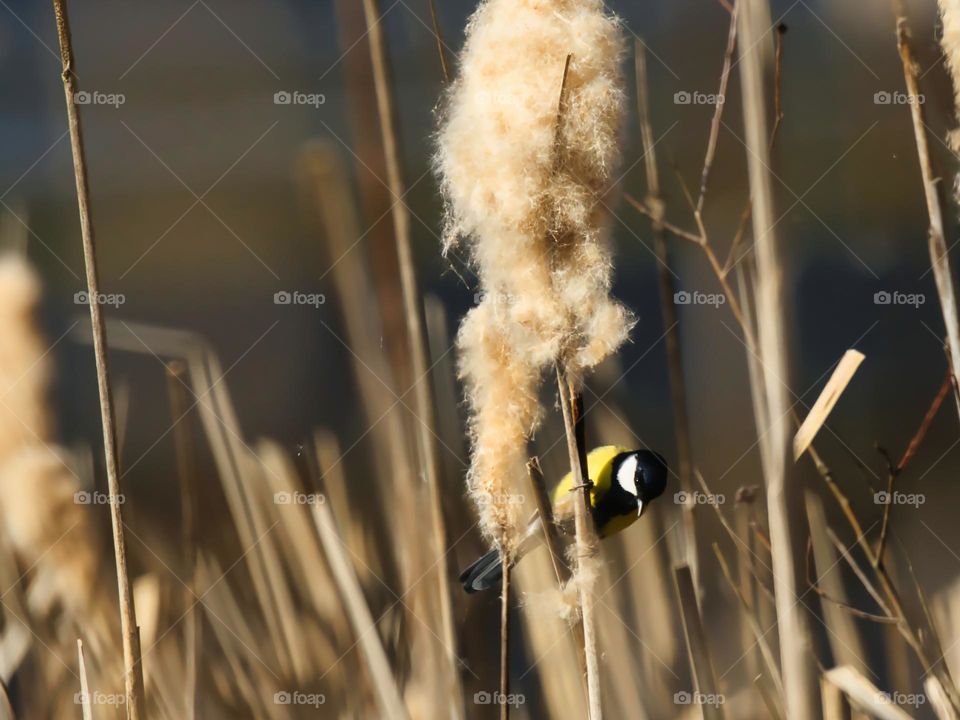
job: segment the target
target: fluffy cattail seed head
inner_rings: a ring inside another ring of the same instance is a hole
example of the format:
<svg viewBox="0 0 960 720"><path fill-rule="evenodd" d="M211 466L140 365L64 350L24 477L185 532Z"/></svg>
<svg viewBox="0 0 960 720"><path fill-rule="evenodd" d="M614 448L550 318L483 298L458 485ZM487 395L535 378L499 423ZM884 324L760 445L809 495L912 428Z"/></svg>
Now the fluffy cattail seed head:
<svg viewBox="0 0 960 720"><path fill-rule="evenodd" d="M482 286L482 302L465 317L458 338L461 372L472 414L473 459L468 483L487 535L509 552L516 541L522 511L510 501L525 473L526 441L536 429L541 412L537 394L545 368L560 360L575 376L598 363L626 339L631 322L628 311L609 297L612 265L602 232L607 190L619 158L618 140L624 95L620 68L624 46L620 23L606 12L601 0L485 0L470 19L458 77L449 91L435 162L447 207L446 252L465 244Z"/></svg>

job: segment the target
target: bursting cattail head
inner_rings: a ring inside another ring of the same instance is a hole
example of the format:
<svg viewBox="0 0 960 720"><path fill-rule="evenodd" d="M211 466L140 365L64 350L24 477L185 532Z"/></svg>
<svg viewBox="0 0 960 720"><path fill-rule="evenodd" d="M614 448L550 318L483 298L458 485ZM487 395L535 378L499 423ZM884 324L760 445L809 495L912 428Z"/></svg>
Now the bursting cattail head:
<svg viewBox="0 0 960 720"><path fill-rule="evenodd" d="M485 0L468 23L466 44L460 57L460 75L449 90L435 161L447 209L444 250L450 252L465 244L481 282L481 301L464 320L458 336L461 373L471 411L472 463L468 482L486 534L510 553L517 539L522 510L508 500L525 473L526 443L536 429L541 415L538 393L544 370L560 360L576 376L600 362L626 339L631 322L628 311L609 297L612 265L602 232L608 186L619 160L618 138L625 95L620 67L624 46L619 21L605 12L602 0Z"/></svg>

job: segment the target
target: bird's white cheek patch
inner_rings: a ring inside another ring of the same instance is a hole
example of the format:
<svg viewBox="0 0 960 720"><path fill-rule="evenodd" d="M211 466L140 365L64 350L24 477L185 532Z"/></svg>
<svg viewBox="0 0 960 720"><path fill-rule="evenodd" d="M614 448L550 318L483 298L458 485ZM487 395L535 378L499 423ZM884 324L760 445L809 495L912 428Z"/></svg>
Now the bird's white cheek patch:
<svg viewBox="0 0 960 720"><path fill-rule="evenodd" d="M637 458L632 455L621 463L617 473L617 482L624 490L638 497L636 482Z"/></svg>

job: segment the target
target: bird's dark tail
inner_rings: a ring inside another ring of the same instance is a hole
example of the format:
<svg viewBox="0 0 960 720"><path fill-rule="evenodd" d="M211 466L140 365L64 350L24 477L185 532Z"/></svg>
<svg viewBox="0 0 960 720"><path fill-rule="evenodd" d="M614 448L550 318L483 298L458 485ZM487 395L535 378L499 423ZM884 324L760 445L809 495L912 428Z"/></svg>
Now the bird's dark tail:
<svg viewBox="0 0 960 720"><path fill-rule="evenodd" d="M502 567L499 549L493 549L475 561L461 573L459 580L463 585L464 590L469 593L490 589L500 584L502 577Z"/></svg>

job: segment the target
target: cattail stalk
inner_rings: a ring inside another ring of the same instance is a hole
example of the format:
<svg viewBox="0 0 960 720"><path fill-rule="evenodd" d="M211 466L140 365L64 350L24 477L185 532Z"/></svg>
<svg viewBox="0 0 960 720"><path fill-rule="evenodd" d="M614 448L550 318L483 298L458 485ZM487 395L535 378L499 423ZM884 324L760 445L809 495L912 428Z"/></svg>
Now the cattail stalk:
<svg viewBox="0 0 960 720"><path fill-rule="evenodd" d="M588 580L588 566L596 561L597 538L590 509L590 492L592 485L587 469L586 450L584 444L582 400L566 371L559 365L557 371L557 380L572 476L577 497L574 504L576 541L577 575L576 579L579 597L587 683L589 716L590 720L601 720L602 714L596 623L592 582Z"/></svg>
<svg viewBox="0 0 960 720"><path fill-rule="evenodd" d="M953 378L960 378L960 320L953 277L945 235L945 227L940 180L934 171L929 149L923 103L916 100L921 97L918 70L913 54L905 9L902 2L896 2L897 42L902 63L908 96L914 99L910 107L930 225L929 230L928 247L935 282L946 329ZM960 87L960 54L960 4L955 0L939 0L944 27L942 43L954 83L955 91ZM955 130L950 137L956 151L958 134ZM957 408L960 414L960 394L955 393Z"/></svg>
<svg viewBox="0 0 960 720"><path fill-rule="evenodd" d="M107 339L100 300L100 288L94 234L91 216L88 177L80 116L74 100L77 90L73 49L66 4L66 0L54 0L57 30L63 68L62 75L67 111L79 210L88 296L93 336L108 488L111 499L110 510L117 576L124 661L127 717L134 720L144 717L144 687L139 638L134 603L128 574L119 477L119 463L116 450L116 425L110 380Z"/></svg>

